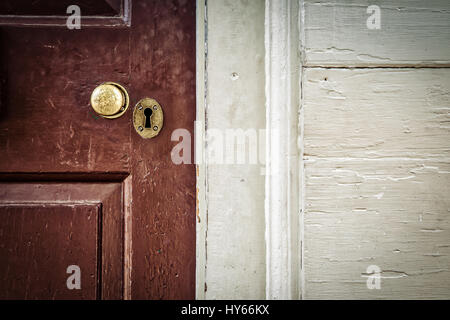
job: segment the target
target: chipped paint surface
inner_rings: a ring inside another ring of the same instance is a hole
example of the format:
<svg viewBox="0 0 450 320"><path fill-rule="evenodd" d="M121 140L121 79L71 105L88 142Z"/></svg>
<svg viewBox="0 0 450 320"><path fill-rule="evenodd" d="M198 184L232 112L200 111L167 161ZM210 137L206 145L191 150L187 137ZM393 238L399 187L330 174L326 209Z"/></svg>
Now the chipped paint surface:
<svg viewBox="0 0 450 320"><path fill-rule="evenodd" d="M119 259L110 262L103 260L103 297L121 298L123 291L126 299L193 299L195 291L195 165L175 165L170 158L172 146L170 136L175 129L184 128L193 134L195 115L195 1L133 1L133 22L130 28L119 29L101 28L84 28L75 32L64 28L3 28L0 37L2 60L0 82L8 84L2 87L2 110L0 122L0 166L1 178L71 181L101 181L120 180L124 186L117 197L124 202L117 206L117 223L127 222L125 228L111 229L105 219L103 226L102 251L107 257L116 255ZM89 105L89 97L95 87L105 81L114 81L123 85L129 93L132 107L141 97L155 97L164 108L167 121L157 140L144 140L134 132L129 111L123 116L114 120L99 119ZM51 245L59 240L48 234ZM0 191L8 190L10 186L4 185ZM126 243L124 253L121 247L124 239ZM96 187L102 191L106 185ZM112 288L110 295L105 288Z"/></svg>
<svg viewBox="0 0 450 320"><path fill-rule="evenodd" d="M332 1L306 0L302 3L301 40L303 64L301 128L298 144L303 154L300 176L303 189L299 198L304 209L304 248L300 283L303 298L381 298L449 298L449 188L450 184L449 105L449 70L436 67L450 67L448 1L440 0L425 3L417 0L381 1L383 25L376 33L365 28L367 1ZM203 204L201 231L205 251L201 282L197 282L197 296L203 298L263 298L267 283L263 273L269 274L264 255L262 189L263 179L255 168L210 166L197 199ZM261 125L264 113L264 66L259 62L264 56L264 1L226 1L207 0L206 55L204 81L206 127L227 128ZM367 268L372 265L380 266L381 290L367 290ZM239 111L245 121L238 121ZM279 263L289 263L287 257Z"/></svg>
<svg viewBox="0 0 450 320"><path fill-rule="evenodd" d="M265 253L264 230L264 177L260 173L260 165L207 165L206 194L207 211L206 254L204 285L197 283L204 291L204 299L265 299ZM207 48L206 125L208 129L212 128L222 130L238 128L264 129L265 125L264 96L264 0L238 1L207 0Z"/></svg>
<svg viewBox="0 0 450 320"><path fill-rule="evenodd" d="M419 0L381 0L377 1L357 0L353 1L343 0L328 1L312 0L304 0L305 14L305 65L310 66L397 66L401 65L420 66L436 65L449 66L450 48L449 44L450 32L450 2L446 0L423 1ZM381 12L381 24L379 30L369 30L366 26L366 22L370 15L365 11L369 5L379 5Z"/></svg>
<svg viewBox="0 0 450 320"><path fill-rule="evenodd" d="M333 69L307 68L305 75L304 91L305 107L305 157L362 158L445 158L450 159L449 135L450 131L450 81L448 69L361 69L357 70L347 69Z"/></svg>
<svg viewBox="0 0 450 320"><path fill-rule="evenodd" d="M326 298L334 299L397 298L419 299L450 298L450 125L450 69L331 69L309 68L305 71L304 93L305 167L305 289L307 299ZM366 286L366 268L371 265L380 266L381 290L369 290Z"/></svg>

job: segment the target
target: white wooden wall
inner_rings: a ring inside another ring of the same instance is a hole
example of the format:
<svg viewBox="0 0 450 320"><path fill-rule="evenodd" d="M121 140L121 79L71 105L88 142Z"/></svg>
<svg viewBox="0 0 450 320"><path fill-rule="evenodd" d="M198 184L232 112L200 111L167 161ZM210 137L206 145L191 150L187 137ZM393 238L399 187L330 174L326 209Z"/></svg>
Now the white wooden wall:
<svg viewBox="0 0 450 320"><path fill-rule="evenodd" d="M284 226L284 217L291 224L290 216L265 216L264 200L274 199L265 190L265 178L259 165L199 165L199 219L197 237L197 299L254 299L277 298L330 299L395 299L450 298L450 1L388 0L384 1L346 0L321 1L317 0L198 0L198 117L206 128L263 128L274 120L266 118L267 94L284 92L282 87L276 87L277 80L288 81L279 71L285 69L292 79L301 74L295 94L295 80L289 81L288 102L292 107L298 99L298 141L287 142L298 146L299 170L288 170L290 184L297 179L291 173L297 172L299 189L288 187L286 192L293 192L286 208L294 213L293 203L298 206L298 229ZM276 32L287 32L276 23L269 22L266 10L276 2L294 10L288 17L299 17L298 42L302 66L288 65L291 60L278 57L283 68L277 69L277 61L265 52L273 43L275 49L291 54L297 43L291 41L288 48L275 46L281 37ZM271 241L277 230L266 223L280 218L283 235L274 242L288 253L279 256L289 264L273 268L277 250ZM381 7L381 29L369 30L365 24L370 15L366 10L370 4ZM377 265L381 271L381 288L370 290L366 287L367 267ZM298 255L298 266L293 262L296 245L302 250ZM275 274L284 268L296 276ZM280 283L277 289L276 281L296 281L295 285ZM283 248L286 240L296 243L290 248ZM295 159L294 151L289 147L290 159ZM292 126L295 112L286 125Z"/></svg>
<svg viewBox="0 0 450 320"><path fill-rule="evenodd" d="M310 0L301 0L304 4L304 20L303 29L305 36L303 43L305 55L305 66L338 66L343 67L356 66L360 67L365 66L411 66L415 67L426 66L449 66L450 47L448 43L450 33L449 26L449 1L443 0L339 0L330 1ZM372 5L378 5L381 9L381 28L377 30L371 30L367 28L367 19L372 15L367 13L367 8Z"/></svg>
<svg viewBox="0 0 450 320"><path fill-rule="evenodd" d="M450 68L450 1L365 1L361 0L328 2L308 0L303 5L304 27L303 33L304 67L302 98L302 112L304 119L304 148L303 152L305 179L303 194L304 208L304 278L303 299L397 299L450 298ZM371 31L365 26L368 15L366 10L369 5L379 5L381 9L381 29ZM381 269L381 288L369 290L366 285L366 270L372 264Z"/></svg>

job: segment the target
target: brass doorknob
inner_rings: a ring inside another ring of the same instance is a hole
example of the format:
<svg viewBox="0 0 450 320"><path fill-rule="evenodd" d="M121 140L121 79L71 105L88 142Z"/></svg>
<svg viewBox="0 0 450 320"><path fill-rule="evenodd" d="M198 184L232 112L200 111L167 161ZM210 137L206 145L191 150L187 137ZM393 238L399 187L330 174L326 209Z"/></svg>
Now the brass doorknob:
<svg viewBox="0 0 450 320"><path fill-rule="evenodd" d="M93 109L97 114L105 118L109 119L113 119L117 118L121 116L125 113L128 108L129 104L129 97L127 92L124 87L119 84L112 82L105 82L96 87L92 93L90 101Z"/></svg>

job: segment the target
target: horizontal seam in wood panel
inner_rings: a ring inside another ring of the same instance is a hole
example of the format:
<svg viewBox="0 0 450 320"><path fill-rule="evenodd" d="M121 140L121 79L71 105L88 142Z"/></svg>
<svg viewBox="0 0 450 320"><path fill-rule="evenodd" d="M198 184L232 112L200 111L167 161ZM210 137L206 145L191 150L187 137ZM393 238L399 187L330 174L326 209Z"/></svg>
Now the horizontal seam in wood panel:
<svg viewBox="0 0 450 320"><path fill-rule="evenodd" d="M305 156L304 155L303 160L307 161L310 160L319 160L328 161L326 160L335 161L352 161L356 160L375 161L387 161L385 160L394 161L429 161L434 162L438 161L446 162L450 162L450 158L440 158L436 157L422 158L395 157L380 157L376 158L356 157L327 157L309 156Z"/></svg>
<svg viewBox="0 0 450 320"><path fill-rule="evenodd" d="M72 200L68 201L21 201L23 200L15 202L10 202L6 201L4 202L0 201L0 206L9 206L7 207L16 206L40 206L44 205L49 206L86 206L99 205L103 204L99 201L84 201L86 200L75 201Z"/></svg>
<svg viewBox="0 0 450 320"><path fill-rule="evenodd" d="M313 65L303 65L302 68L305 69L310 69L314 68L319 69L355 69L409 69L413 70L418 69L445 69L450 68L450 64L441 65L404 65L400 66L396 65L372 66L335 66Z"/></svg>
<svg viewBox="0 0 450 320"><path fill-rule="evenodd" d="M39 172L18 172L10 173L12 172L2 173L0 171L0 182L85 182L89 183L96 182L122 182L129 176L129 172L106 172L78 173L50 172L45 173Z"/></svg>

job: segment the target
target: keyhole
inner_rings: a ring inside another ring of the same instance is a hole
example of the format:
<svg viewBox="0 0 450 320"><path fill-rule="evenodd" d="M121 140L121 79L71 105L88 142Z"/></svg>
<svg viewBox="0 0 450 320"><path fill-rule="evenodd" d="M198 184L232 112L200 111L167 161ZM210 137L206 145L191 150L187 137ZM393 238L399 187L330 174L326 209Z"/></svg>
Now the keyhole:
<svg viewBox="0 0 450 320"><path fill-rule="evenodd" d="M151 128L151 119L150 121L151 117L152 113L153 113L151 108L148 108L144 110L144 114L146 118L145 124L145 128Z"/></svg>

